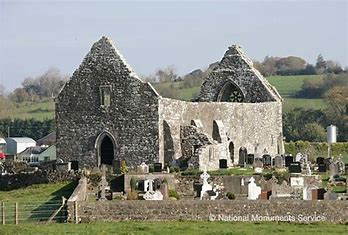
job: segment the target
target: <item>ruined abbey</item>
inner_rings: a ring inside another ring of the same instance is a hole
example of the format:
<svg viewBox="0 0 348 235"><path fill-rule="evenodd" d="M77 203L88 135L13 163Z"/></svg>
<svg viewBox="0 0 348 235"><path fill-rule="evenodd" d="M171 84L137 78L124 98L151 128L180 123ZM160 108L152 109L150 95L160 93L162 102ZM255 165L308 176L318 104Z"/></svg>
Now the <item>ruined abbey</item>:
<svg viewBox="0 0 348 235"><path fill-rule="evenodd" d="M220 62L206 78L201 88L198 100L194 102L189 102L161 97L150 84L141 80L127 63L108 37L103 37L94 44L80 66L65 85L56 100L57 157L65 161L78 161L81 167L96 167L104 164L119 168L121 160L125 160L130 170L143 162L147 164L160 163L165 167L174 164L185 164L189 167L211 170L246 164L252 159L266 154L274 157L283 153L282 118L282 100L277 92L253 66L252 62L244 53L241 47L235 45L228 48Z"/></svg>

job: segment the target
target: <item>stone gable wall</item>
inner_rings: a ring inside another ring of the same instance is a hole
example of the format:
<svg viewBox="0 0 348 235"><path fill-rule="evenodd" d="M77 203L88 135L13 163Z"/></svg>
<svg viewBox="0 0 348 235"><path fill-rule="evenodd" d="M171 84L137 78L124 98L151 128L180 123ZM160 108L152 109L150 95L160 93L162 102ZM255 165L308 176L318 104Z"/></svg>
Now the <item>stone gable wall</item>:
<svg viewBox="0 0 348 235"><path fill-rule="evenodd" d="M234 46L229 47L221 61L207 77L201 87L199 98L199 101L211 101L216 102L219 94L226 82L230 81L236 85L241 90L244 95L244 102L252 103L276 101L280 101L281 99L275 88L271 86L265 78L254 68L251 60L247 58L243 50L238 46L234 45Z"/></svg>
<svg viewBox="0 0 348 235"><path fill-rule="evenodd" d="M75 160L79 161L81 167L86 166L93 167L97 165L97 160L95 144L98 135L104 131L108 131L115 139L115 152L116 160L126 160L128 166L133 167L144 162L149 163L158 162L158 95L148 83L143 82L134 74L118 52L107 38L103 38L94 44L90 52L65 86L59 95L56 101L57 153L57 157L67 161ZM101 107L100 95L100 86L110 86L111 103L109 108Z"/></svg>

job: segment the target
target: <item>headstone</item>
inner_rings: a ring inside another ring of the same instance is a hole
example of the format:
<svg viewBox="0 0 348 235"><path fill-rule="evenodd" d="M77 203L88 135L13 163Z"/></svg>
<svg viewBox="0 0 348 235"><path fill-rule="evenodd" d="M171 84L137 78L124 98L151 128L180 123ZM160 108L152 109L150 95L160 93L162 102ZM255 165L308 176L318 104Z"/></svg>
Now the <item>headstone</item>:
<svg viewBox="0 0 348 235"><path fill-rule="evenodd" d="M301 166L300 162L292 162L291 164L290 162L289 168L289 172L292 173L301 173Z"/></svg>
<svg viewBox="0 0 348 235"><path fill-rule="evenodd" d="M108 187L108 183L106 179L106 166L104 165L102 165L102 172L101 181L99 185L100 189L100 196L99 200L107 200L106 195L106 187Z"/></svg>
<svg viewBox="0 0 348 235"><path fill-rule="evenodd" d="M318 166L318 172L322 173L327 171L327 168L325 163L319 163Z"/></svg>
<svg viewBox="0 0 348 235"><path fill-rule="evenodd" d="M293 157L294 156L289 155L285 156L285 167L289 167L291 165L289 164L293 162Z"/></svg>
<svg viewBox="0 0 348 235"><path fill-rule="evenodd" d="M140 164L137 168L137 172L142 174L146 174L149 173L149 166L143 162L143 163Z"/></svg>
<svg viewBox="0 0 348 235"><path fill-rule="evenodd" d="M253 164L254 168L263 168L264 164L262 159L260 158L255 158L254 163Z"/></svg>
<svg viewBox="0 0 348 235"><path fill-rule="evenodd" d="M276 156L274 159L274 167L277 168L283 168L284 164L283 164L284 162L282 156Z"/></svg>
<svg viewBox="0 0 348 235"><path fill-rule="evenodd" d="M149 191L150 180L144 180L144 190L142 190L146 192Z"/></svg>
<svg viewBox="0 0 348 235"><path fill-rule="evenodd" d="M326 165L326 169L328 172L330 164L333 162L331 158L326 158L325 157L324 162Z"/></svg>
<svg viewBox="0 0 348 235"><path fill-rule="evenodd" d="M307 175L311 176L312 175L312 171L310 166L310 162L307 162L306 166L307 174Z"/></svg>
<svg viewBox="0 0 348 235"><path fill-rule="evenodd" d="M79 166L78 161L74 161L76 160L72 161L71 162L71 170L78 171L79 170Z"/></svg>
<svg viewBox="0 0 348 235"><path fill-rule="evenodd" d="M334 163L331 163L329 167L329 173L330 171L329 175L330 173L330 178L332 178L337 175L339 174L339 169L338 164Z"/></svg>
<svg viewBox="0 0 348 235"><path fill-rule="evenodd" d="M205 192L213 190L212 189L212 184L211 186L208 182L209 177L210 179L210 175L207 173L206 168L203 173L200 176L200 177L203 181L202 189L201 191L200 198L202 201Z"/></svg>
<svg viewBox="0 0 348 235"><path fill-rule="evenodd" d="M312 200L324 200L324 195L326 191L325 189L321 188L319 189L312 189Z"/></svg>
<svg viewBox="0 0 348 235"><path fill-rule="evenodd" d="M316 162L318 165L324 163L324 158L322 157L317 157Z"/></svg>
<svg viewBox="0 0 348 235"><path fill-rule="evenodd" d="M332 189L328 189L324 194L324 200L337 200L338 198L338 194L333 192L332 193Z"/></svg>
<svg viewBox="0 0 348 235"><path fill-rule="evenodd" d="M162 172L162 163L154 163L154 172Z"/></svg>
<svg viewBox="0 0 348 235"><path fill-rule="evenodd" d="M303 156L302 153L297 153L295 157L295 161L298 162L300 162Z"/></svg>
<svg viewBox="0 0 348 235"><path fill-rule="evenodd" d="M248 165L252 165L254 162L254 154L248 154L246 160L246 164Z"/></svg>
<svg viewBox="0 0 348 235"><path fill-rule="evenodd" d="M251 182L248 185L248 200L257 200L259 197L261 193L261 187L257 186L255 182L255 179L252 177L251 177L249 182Z"/></svg>
<svg viewBox="0 0 348 235"><path fill-rule="evenodd" d="M345 172L345 164L342 160L341 156L337 159L336 163L338 167L338 173L340 174L344 174Z"/></svg>
<svg viewBox="0 0 348 235"><path fill-rule="evenodd" d="M272 164L272 159L270 155L263 155L263 158L262 156L264 166L271 166Z"/></svg>
<svg viewBox="0 0 348 235"><path fill-rule="evenodd" d="M146 200L163 200L163 196L161 192L158 190L154 191L156 192L151 192L149 191L144 194L143 197Z"/></svg>
<svg viewBox="0 0 348 235"><path fill-rule="evenodd" d="M112 167L113 165L113 171L117 174L121 174L121 160L119 159L114 159L112 165L113 163Z"/></svg>
<svg viewBox="0 0 348 235"><path fill-rule="evenodd" d="M308 155L307 154L303 154L305 155L301 155L303 156L301 157L299 162L300 162L302 170L304 168L305 168L308 162Z"/></svg>
<svg viewBox="0 0 348 235"><path fill-rule="evenodd" d="M291 187L295 187L302 188L304 185L304 178L302 177L291 177L290 179L290 183Z"/></svg>
<svg viewBox="0 0 348 235"><path fill-rule="evenodd" d="M260 199L263 200L269 200L270 196L271 196L272 192L271 190L262 190L261 192Z"/></svg>
<svg viewBox="0 0 348 235"><path fill-rule="evenodd" d="M348 164L345 164L345 175L347 175L348 176ZM346 178L348 179L348 177ZM347 184L347 186L348 186L348 185ZM347 192L348 192L348 191L347 190Z"/></svg>
<svg viewBox="0 0 348 235"><path fill-rule="evenodd" d="M227 169L228 168L227 165L227 159L220 159L219 162L219 168L222 169Z"/></svg>
<svg viewBox="0 0 348 235"><path fill-rule="evenodd" d="M164 183L162 184L161 185L159 190L163 196L164 201L165 200L169 198L169 193L168 184Z"/></svg>
<svg viewBox="0 0 348 235"><path fill-rule="evenodd" d="M303 197L303 200L311 200L312 198L312 193L311 195L312 189L309 188L309 186L305 186L304 188L303 186L303 195L302 193Z"/></svg>

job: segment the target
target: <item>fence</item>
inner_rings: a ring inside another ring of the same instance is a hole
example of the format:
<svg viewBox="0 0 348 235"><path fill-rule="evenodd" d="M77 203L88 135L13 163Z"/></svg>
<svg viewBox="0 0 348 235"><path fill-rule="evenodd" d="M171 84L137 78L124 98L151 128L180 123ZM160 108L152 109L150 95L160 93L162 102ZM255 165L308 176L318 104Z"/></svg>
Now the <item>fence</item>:
<svg viewBox="0 0 348 235"><path fill-rule="evenodd" d="M67 218L66 199L62 197L62 200L39 201L23 202L0 202L0 224L14 224L36 222L41 222L45 223L54 222L66 222Z"/></svg>

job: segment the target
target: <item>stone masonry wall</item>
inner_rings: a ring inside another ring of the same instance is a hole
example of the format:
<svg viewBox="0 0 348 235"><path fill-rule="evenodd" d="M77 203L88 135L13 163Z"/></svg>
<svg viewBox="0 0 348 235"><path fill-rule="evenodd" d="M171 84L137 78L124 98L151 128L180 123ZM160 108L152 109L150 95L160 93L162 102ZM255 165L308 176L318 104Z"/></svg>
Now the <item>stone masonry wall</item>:
<svg viewBox="0 0 348 235"><path fill-rule="evenodd" d="M57 153L57 157L65 161L78 160L81 166L88 166L93 167L97 165L97 150L96 141L99 134L107 131L114 140L115 144L114 148L116 160L126 160L128 167L133 167L143 162L148 163L158 162L158 95L151 85L140 80L127 64L109 39L104 37L95 43L87 56L60 93L56 101ZM102 107L100 93L101 86L110 90L110 107Z"/></svg>
<svg viewBox="0 0 348 235"><path fill-rule="evenodd" d="M273 216L282 216L284 221L288 218L293 222L303 222L308 223L324 221L339 223L344 223L348 222L348 201L265 201L230 201L226 200L214 201L187 200L173 201L141 201L117 201L95 202L82 202L78 204L78 216L82 222L99 221L127 221L131 220L140 221L144 220L151 221L191 220L196 221L221 220L231 221L235 220L250 221L262 221Z"/></svg>
<svg viewBox="0 0 348 235"><path fill-rule="evenodd" d="M221 120L225 127L229 141L232 141L234 145L234 158L235 164L238 163L238 156L240 147L245 147L249 153L254 153L257 144L257 151L260 155L266 149L270 155L274 155L278 154L279 137L282 136L282 110L280 102L246 103L230 103L224 102L218 103L214 102L190 102L161 98L159 104L159 130L160 160L164 159L163 140L163 123L169 126L172 136L173 146L175 154L174 158L179 158L181 153L180 126L185 126L190 125L192 119L199 119L203 124L203 132L212 135L213 129L213 120Z"/></svg>

